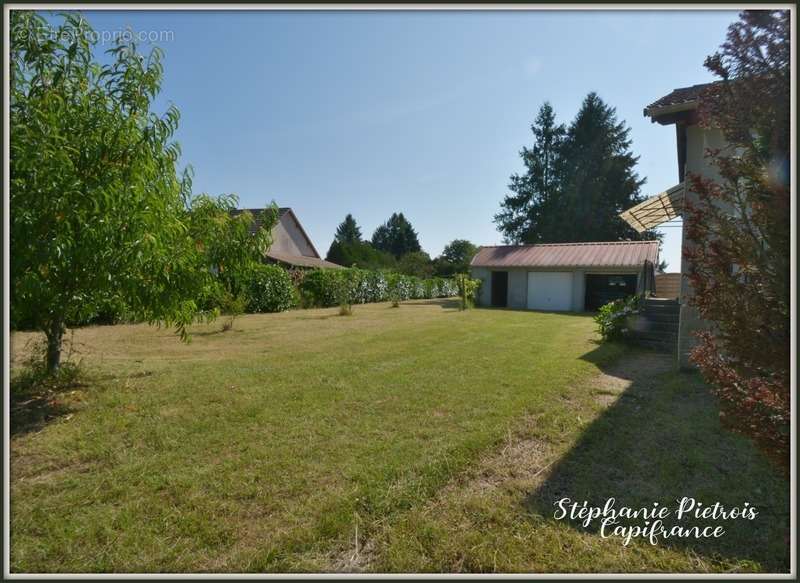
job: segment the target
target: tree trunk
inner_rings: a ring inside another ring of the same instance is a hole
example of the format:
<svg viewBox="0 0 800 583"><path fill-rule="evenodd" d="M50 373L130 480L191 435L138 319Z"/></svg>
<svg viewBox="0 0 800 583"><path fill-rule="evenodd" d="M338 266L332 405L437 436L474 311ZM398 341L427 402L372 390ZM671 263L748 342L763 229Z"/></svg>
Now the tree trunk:
<svg viewBox="0 0 800 583"><path fill-rule="evenodd" d="M48 373L53 374L59 370L61 362L61 357L62 341L65 327L62 321L54 321L45 331L47 342L46 364Z"/></svg>

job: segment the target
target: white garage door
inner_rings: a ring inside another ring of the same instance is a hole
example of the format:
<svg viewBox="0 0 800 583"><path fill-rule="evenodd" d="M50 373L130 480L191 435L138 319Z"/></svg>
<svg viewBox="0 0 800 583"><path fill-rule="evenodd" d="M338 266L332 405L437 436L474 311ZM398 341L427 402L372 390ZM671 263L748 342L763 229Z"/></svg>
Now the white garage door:
<svg viewBox="0 0 800 583"><path fill-rule="evenodd" d="M568 311L572 309L572 287L573 277L571 272L528 272L528 290L527 305L529 309L552 311Z"/></svg>

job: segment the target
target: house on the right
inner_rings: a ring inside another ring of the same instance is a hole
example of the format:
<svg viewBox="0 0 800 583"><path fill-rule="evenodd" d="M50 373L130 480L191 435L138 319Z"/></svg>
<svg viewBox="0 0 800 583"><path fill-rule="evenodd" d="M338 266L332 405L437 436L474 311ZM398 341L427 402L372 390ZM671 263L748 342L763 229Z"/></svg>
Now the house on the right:
<svg viewBox="0 0 800 583"><path fill-rule="evenodd" d="M701 95L711 84L703 84L677 89L647 106L644 110L645 116L662 125L675 127L677 154L678 183L620 214L621 218L639 232L654 228L668 221L681 217L687 201L696 201L698 196L688 187L687 174L693 174L714 179L719 177L717 170L706 155L708 150L723 149L726 145L721 130L714 128L701 127L699 123L698 108ZM689 367L688 354L695 341L694 332L708 326L689 303L692 291L687 275L690 266L682 252L680 286L678 295L679 316L676 351L679 367ZM702 242L692 241L687 236L687 229L682 230L682 251Z"/></svg>

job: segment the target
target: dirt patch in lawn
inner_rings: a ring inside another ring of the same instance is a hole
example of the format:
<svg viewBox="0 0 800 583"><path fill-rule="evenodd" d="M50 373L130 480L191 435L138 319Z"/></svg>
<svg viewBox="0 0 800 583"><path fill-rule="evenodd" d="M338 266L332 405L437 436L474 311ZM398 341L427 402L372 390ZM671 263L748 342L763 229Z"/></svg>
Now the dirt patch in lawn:
<svg viewBox="0 0 800 583"><path fill-rule="evenodd" d="M635 382L644 382L653 377L672 369L672 359L669 355L652 352L643 352L631 357L622 359L610 367L592 380L589 385L593 390L599 405L610 406Z"/></svg>

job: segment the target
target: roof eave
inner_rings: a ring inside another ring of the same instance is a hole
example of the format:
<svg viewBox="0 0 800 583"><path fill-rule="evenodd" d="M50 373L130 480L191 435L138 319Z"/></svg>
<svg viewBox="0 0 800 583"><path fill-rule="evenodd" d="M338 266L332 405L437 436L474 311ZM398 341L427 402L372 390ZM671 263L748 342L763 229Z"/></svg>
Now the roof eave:
<svg viewBox="0 0 800 583"><path fill-rule="evenodd" d="M696 99L691 101L659 107L655 107L649 106L643 110L643 116L651 118L651 122L655 123L657 122L663 125L667 125L675 122L677 117L683 113L688 114L698 108L699 100Z"/></svg>

